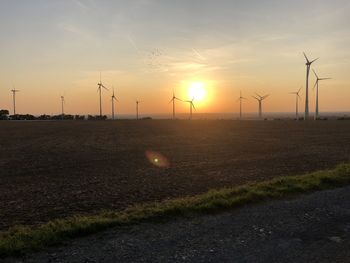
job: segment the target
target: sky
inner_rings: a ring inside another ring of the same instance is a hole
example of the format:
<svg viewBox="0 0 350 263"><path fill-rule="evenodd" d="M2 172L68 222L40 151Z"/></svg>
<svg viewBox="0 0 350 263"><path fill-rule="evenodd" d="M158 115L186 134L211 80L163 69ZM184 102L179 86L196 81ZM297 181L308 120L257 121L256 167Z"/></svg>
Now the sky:
<svg viewBox="0 0 350 263"><path fill-rule="evenodd" d="M350 111L350 2L345 0L211 0L132 0L128 1L114 0L0 0L0 108L12 110L12 96L10 90L14 87L18 90L16 107L18 113L45 114L59 114L61 110L60 95L65 97L65 112L73 114L97 114L99 109L97 87L101 73L103 83L109 90L102 93L103 111L106 115L111 113L111 98L113 86L119 101L116 105L117 114L130 114L135 112L135 100L141 100L140 108L141 114L171 113L173 107L169 103L173 92L183 100L190 100L189 87L194 83L202 83L205 91L204 99L195 101L197 113L236 113L239 109L238 99L240 91L248 100L244 101L244 112L257 112L257 103L252 97L256 92L262 95L271 94L264 102L264 112L294 112L295 97L290 93L302 87L301 111L304 107L305 83L305 62L303 50L311 59L321 57L312 65L320 77L329 77L333 79L320 83L319 89L320 111ZM310 76L310 110L314 110L315 104L314 77L313 72ZM188 104L178 102L177 112L188 113Z"/></svg>

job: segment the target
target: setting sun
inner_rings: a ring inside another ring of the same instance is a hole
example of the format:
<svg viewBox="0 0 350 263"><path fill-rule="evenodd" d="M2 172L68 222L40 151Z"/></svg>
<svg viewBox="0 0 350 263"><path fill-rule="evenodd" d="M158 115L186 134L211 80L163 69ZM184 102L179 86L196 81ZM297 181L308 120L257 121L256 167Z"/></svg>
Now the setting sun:
<svg viewBox="0 0 350 263"><path fill-rule="evenodd" d="M206 94L205 87L203 83L199 82L194 82L196 83L192 83L189 88L189 96L192 100L193 99L197 101L200 101L204 99Z"/></svg>

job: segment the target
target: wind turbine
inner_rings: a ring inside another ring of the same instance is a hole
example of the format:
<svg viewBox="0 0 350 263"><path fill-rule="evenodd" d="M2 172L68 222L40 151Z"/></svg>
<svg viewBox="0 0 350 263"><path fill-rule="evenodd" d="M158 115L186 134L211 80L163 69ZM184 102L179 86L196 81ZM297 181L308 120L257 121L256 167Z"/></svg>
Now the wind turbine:
<svg viewBox="0 0 350 263"><path fill-rule="evenodd" d="M240 119L242 119L242 100L245 100L243 99L248 100L246 98L242 97L242 93L240 90L240 97L238 99L240 102Z"/></svg>
<svg viewBox="0 0 350 263"><path fill-rule="evenodd" d="M290 94L292 94L296 95L296 120L299 120L298 104L298 103L301 98L299 94L302 88L301 88L296 92L290 92Z"/></svg>
<svg viewBox="0 0 350 263"><path fill-rule="evenodd" d="M183 101L175 96L174 90L173 89L173 94L172 99L168 102L171 103L172 101L173 107L173 119L175 119L175 100Z"/></svg>
<svg viewBox="0 0 350 263"><path fill-rule="evenodd" d="M258 115L261 120L262 117L262 101L268 97L270 95L268 94L264 96L262 96L256 93L257 97L255 96L251 96L254 98L258 101L259 105L259 115Z"/></svg>
<svg viewBox="0 0 350 263"><path fill-rule="evenodd" d="M104 90L109 90L102 84L101 77L101 71L100 74L100 82L96 85L98 85L98 89L97 89L99 93L99 102L100 110L99 108L100 112L100 117L102 117L102 98L101 94L102 92L102 88L106 89Z"/></svg>
<svg viewBox="0 0 350 263"><path fill-rule="evenodd" d="M136 100L136 118L138 121L139 117L139 104L143 101L140 101Z"/></svg>
<svg viewBox="0 0 350 263"><path fill-rule="evenodd" d="M114 120L115 119L114 112L114 101L117 101L118 103L118 100L115 95L114 91L114 87L113 89L113 93L111 97L112 105L112 119Z"/></svg>
<svg viewBox="0 0 350 263"><path fill-rule="evenodd" d="M12 114L16 115L16 93L20 91L21 90L16 90L14 87L11 91L13 94L13 111L14 113Z"/></svg>
<svg viewBox="0 0 350 263"><path fill-rule="evenodd" d="M59 97L61 98L61 110L62 114L61 115L63 121L64 118L64 106L65 100L64 96Z"/></svg>
<svg viewBox="0 0 350 263"><path fill-rule="evenodd" d="M193 109L196 110L196 109L193 102L195 98L192 98L192 100L184 101L187 102L188 102L190 106L190 120L192 120L192 113Z"/></svg>
<svg viewBox="0 0 350 263"><path fill-rule="evenodd" d="M319 81L332 79L330 78L319 78L314 69L313 71L316 77L316 81L315 84L313 88L317 87L316 88L316 105L315 116L315 120L317 120L319 113L318 95Z"/></svg>
<svg viewBox="0 0 350 263"><path fill-rule="evenodd" d="M306 60L306 85L305 102L305 115L304 117L306 121L309 117L309 106L308 89L310 68L312 64L313 63L320 58L315 59L311 61L308 58L305 53L304 51L303 53Z"/></svg>

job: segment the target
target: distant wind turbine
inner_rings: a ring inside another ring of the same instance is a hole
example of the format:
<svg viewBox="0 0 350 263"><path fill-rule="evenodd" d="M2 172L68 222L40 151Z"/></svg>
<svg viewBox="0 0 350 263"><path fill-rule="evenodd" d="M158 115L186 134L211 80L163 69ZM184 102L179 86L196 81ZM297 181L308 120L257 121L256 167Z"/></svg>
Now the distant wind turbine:
<svg viewBox="0 0 350 263"><path fill-rule="evenodd" d="M306 121L309 117L309 101L308 94L309 82L309 78L310 68L312 64L313 63L320 58L317 58L311 61L308 58L305 53L303 53L306 60L306 85L305 102L305 115L304 117Z"/></svg>
<svg viewBox="0 0 350 263"><path fill-rule="evenodd" d="M298 107L298 103L301 98L299 94L302 88L301 88L296 92L290 92L290 94L294 94L296 97L296 120L299 120L299 114Z"/></svg>
<svg viewBox="0 0 350 263"><path fill-rule="evenodd" d="M21 90L16 90L14 87L11 91L13 95L13 114L16 115L16 93L20 91Z"/></svg>
<svg viewBox="0 0 350 263"><path fill-rule="evenodd" d="M143 101L140 101L136 100L136 118L138 121L139 117L139 104Z"/></svg>
<svg viewBox="0 0 350 263"><path fill-rule="evenodd" d="M192 120L192 113L193 109L196 110L196 109L193 102L194 101L194 97L192 100L184 101L187 102L188 102L190 106L190 120Z"/></svg>
<svg viewBox="0 0 350 263"><path fill-rule="evenodd" d="M259 107L259 111L258 115L261 120L262 117L262 101L268 97L270 95L268 94L264 96L260 96L260 95L256 93L257 97L255 96L251 96L254 98L258 101Z"/></svg>
<svg viewBox="0 0 350 263"><path fill-rule="evenodd" d="M104 90L109 90L102 84L101 77L101 71L100 74L100 82L96 85L98 85L98 89L97 89L99 93L99 102L100 110L99 108L100 113L100 117L102 117L102 97L101 92L102 94L102 88L106 89Z"/></svg>
<svg viewBox="0 0 350 263"><path fill-rule="evenodd" d="M173 94L172 99L168 102L171 103L172 101L173 109L173 119L175 119L175 100L177 100L182 101L182 100L176 97L175 94L174 90L173 89Z"/></svg>
<svg viewBox="0 0 350 263"><path fill-rule="evenodd" d="M115 112L114 101L118 101L118 100L115 95L114 91L114 87L113 89L113 93L111 97L112 105L112 120L116 119L115 118Z"/></svg>
<svg viewBox="0 0 350 263"><path fill-rule="evenodd" d="M64 108L65 100L64 96L59 97L61 98L61 112L62 114L61 115L63 121L64 118Z"/></svg>
<svg viewBox="0 0 350 263"><path fill-rule="evenodd" d="M332 78L319 78L314 69L313 71L316 77L316 81L314 86L313 88L317 87L316 88L316 106L315 115L315 119L316 121L319 116L319 102L318 97L319 93L318 91L319 85L319 81L328 80Z"/></svg>
<svg viewBox="0 0 350 263"><path fill-rule="evenodd" d="M246 98L242 97L242 93L240 90L240 98L239 96L238 101L240 101L240 119L242 119L242 100L248 100Z"/></svg>

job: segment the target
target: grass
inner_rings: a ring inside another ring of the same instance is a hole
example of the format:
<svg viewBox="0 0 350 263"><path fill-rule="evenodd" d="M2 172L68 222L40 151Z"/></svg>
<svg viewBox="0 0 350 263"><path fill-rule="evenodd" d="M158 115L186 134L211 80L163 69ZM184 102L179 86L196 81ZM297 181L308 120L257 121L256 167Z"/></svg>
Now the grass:
<svg viewBox="0 0 350 263"><path fill-rule="evenodd" d="M113 227L133 224L146 221L165 220L175 217L212 213L241 206L247 204L260 202L273 199L278 199L298 194L333 188L350 184L350 164L342 164L331 170L320 171L300 176L293 176L281 177L268 181L250 184L232 188L227 188L219 190L213 190L206 193L192 197L180 198L168 201L157 203L152 203L141 205L119 212L108 211L94 216L77 216L64 219L51 221L40 226L20 226L14 227L5 232L0 232L0 257L13 256L42 249L50 246L59 244L72 238L79 237L98 232Z"/></svg>

